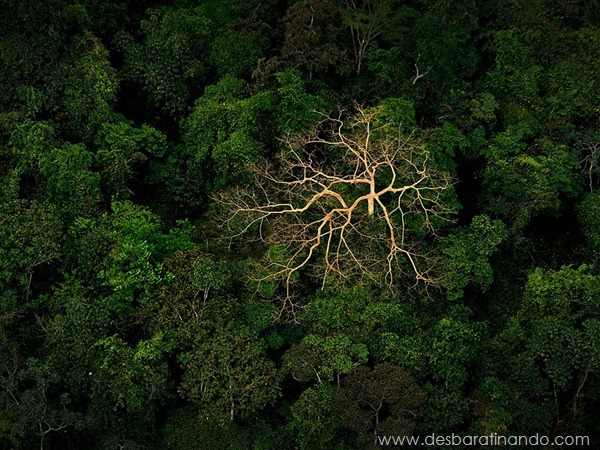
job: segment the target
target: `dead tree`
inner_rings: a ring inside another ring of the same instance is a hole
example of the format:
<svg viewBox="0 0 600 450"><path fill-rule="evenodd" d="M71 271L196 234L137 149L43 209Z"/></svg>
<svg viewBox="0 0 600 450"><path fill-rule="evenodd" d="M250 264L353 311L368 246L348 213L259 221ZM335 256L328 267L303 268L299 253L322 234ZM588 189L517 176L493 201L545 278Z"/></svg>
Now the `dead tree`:
<svg viewBox="0 0 600 450"><path fill-rule="evenodd" d="M593 192L594 184L594 178L600 171L600 140L589 140L583 142L580 144L581 150L584 155L583 159L580 162L582 166L582 172L586 173L588 180L588 184L590 192Z"/></svg>
<svg viewBox="0 0 600 450"><path fill-rule="evenodd" d="M399 126L383 121L383 108L357 108L357 114L345 120L342 115L325 118L320 128L302 136L290 136L283 140L283 150L277 160L264 162L254 168L255 186L253 190L235 189L217 198L231 213L225 222L233 236L247 235L251 230L261 240L278 250L268 254L264 272L259 281L284 279L286 288L286 299L290 299L292 282L299 271L310 266L322 279L323 286L333 274L340 280L365 278L392 286L399 275L409 273L416 282L434 283L432 257L420 249L419 241L436 233L435 224L450 217L451 210L444 201L444 194L453 186L450 176L436 169L429 152L414 134L401 132ZM420 229L418 238L410 233Z"/></svg>
<svg viewBox="0 0 600 450"><path fill-rule="evenodd" d="M393 10L390 0L342 0L342 4L341 13L345 23L350 28L357 75L360 75L364 57L370 44L381 34L390 21L390 14Z"/></svg>

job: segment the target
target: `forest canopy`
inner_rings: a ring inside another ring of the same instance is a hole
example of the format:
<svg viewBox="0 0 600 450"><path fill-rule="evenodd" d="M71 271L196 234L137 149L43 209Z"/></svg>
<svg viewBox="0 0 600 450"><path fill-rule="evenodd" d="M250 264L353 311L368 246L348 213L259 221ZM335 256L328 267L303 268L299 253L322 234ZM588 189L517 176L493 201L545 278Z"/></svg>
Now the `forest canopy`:
<svg viewBox="0 0 600 450"><path fill-rule="evenodd" d="M352 449L379 448L382 437L408 435L504 435L587 436L593 445L600 441L600 123L600 3L591 1L459 0L156 0L0 0L0 449Z"/></svg>

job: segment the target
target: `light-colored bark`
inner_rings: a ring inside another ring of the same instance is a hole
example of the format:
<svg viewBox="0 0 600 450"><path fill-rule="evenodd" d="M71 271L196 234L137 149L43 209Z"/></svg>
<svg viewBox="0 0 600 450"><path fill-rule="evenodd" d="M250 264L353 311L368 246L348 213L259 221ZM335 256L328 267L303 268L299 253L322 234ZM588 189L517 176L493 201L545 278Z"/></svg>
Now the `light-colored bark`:
<svg viewBox="0 0 600 450"><path fill-rule="evenodd" d="M232 212L226 222L234 236L240 236L255 228L261 241L282 246L282 257L267 260L264 279L284 279L286 287L286 298L290 298L294 274L309 265L321 274L323 285L330 276L335 275L341 280L356 277L386 282L391 288L397 276L411 272L416 282L435 283L432 273L432 257L420 251L418 240L409 235L409 223L419 219L429 235L435 234L434 222L438 219L447 220L451 211L444 203L444 192L452 187L452 179L436 169L427 150L413 134L406 135L396 127L379 121L379 108L364 109L357 107L357 114L344 121L341 114L337 117L328 117L323 121L328 127L303 136L289 137L283 141L284 148L278 160L255 167L255 191L237 189L220 196L218 200Z"/></svg>

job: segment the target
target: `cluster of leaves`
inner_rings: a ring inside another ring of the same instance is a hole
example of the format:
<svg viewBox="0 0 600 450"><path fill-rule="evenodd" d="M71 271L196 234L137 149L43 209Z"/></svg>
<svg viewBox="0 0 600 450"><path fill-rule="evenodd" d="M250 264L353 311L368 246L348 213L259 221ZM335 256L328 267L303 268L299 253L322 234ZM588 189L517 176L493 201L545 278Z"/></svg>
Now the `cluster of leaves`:
<svg viewBox="0 0 600 450"><path fill-rule="evenodd" d="M600 401L600 145L599 95L600 13L597 1L299 0L108 1L104 0L0 0L0 448L329 449L377 448L379 436L429 433L588 435L595 446L600 440L597 413Z"/></svg>

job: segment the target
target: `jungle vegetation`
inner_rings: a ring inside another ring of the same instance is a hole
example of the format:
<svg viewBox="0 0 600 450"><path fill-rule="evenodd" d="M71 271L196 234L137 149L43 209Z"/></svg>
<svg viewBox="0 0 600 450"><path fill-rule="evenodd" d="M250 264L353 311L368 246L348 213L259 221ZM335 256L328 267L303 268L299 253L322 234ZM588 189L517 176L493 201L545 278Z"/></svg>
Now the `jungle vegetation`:
<svg viewBox="0 0 600 450"><path fill-rule="evenodd" d="M372 449L378 436L443 434L588 435L593 443L600 440L600 2L577 0L0 0L0 449Z"/></svg>

